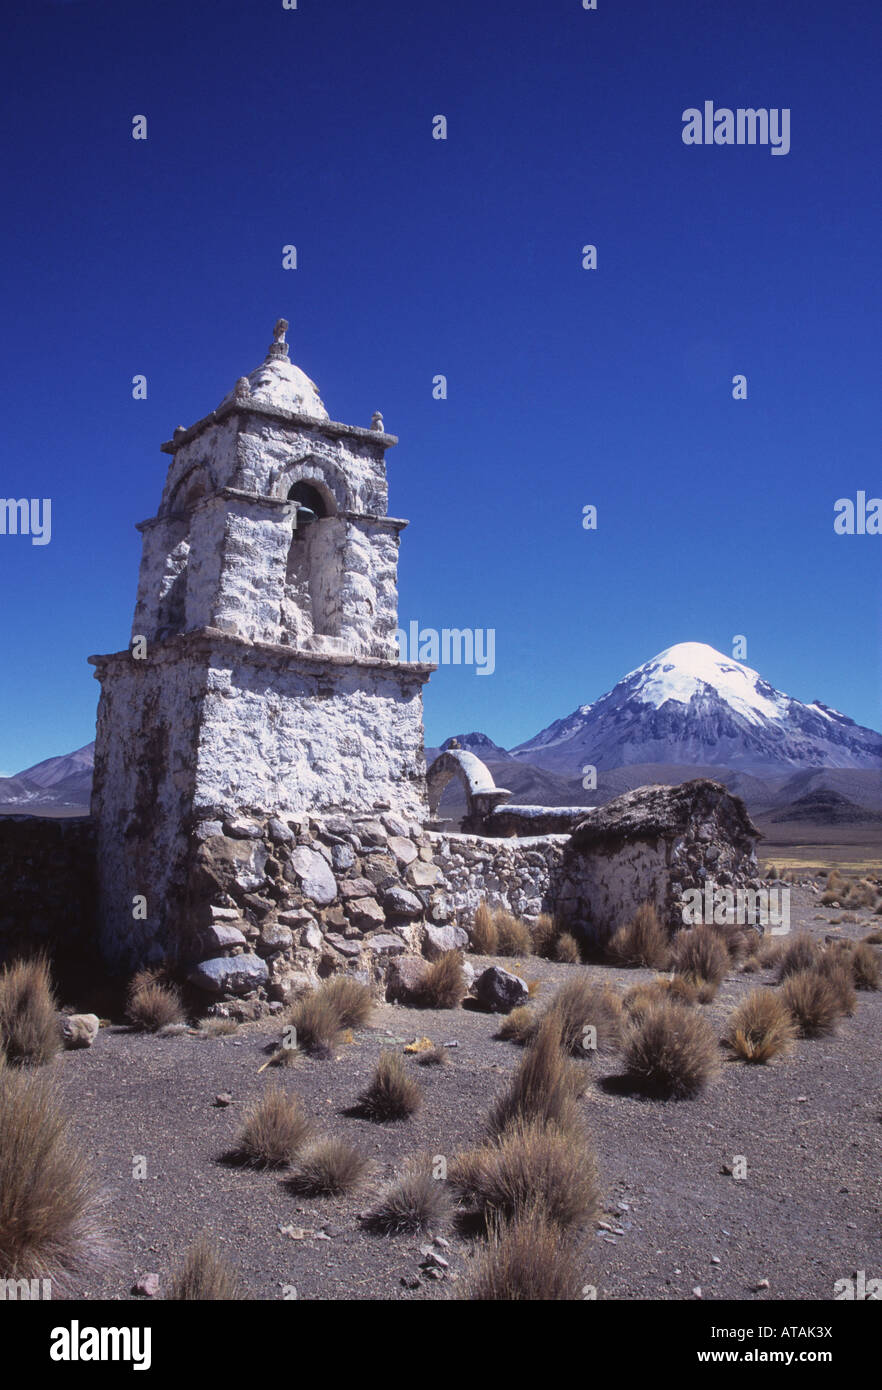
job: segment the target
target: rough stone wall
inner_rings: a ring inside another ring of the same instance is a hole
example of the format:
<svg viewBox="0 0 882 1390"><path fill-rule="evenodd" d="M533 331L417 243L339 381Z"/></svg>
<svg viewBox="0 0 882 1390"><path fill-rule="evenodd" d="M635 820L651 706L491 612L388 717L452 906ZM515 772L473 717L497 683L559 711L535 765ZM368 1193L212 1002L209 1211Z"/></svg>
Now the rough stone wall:
<svg viewBox="0 0 882 1390"><path fill-rule="evenodd" d="M95 836L93 824L88 817L54 818L15 816L0 818L0 963L42 947L51 953L89 952L94 947L96 923Z"/></svg>
<svg viewBox="0 0 882 1390"><path fill-rule="evenodd" d="M578 826L570 839L557 891L561 917L571 928L589 939L601 942L632 917L640 902L653 902L663 923L673 932L683 926L683 893L703 886L708 878L721 887L760 887L755 847L758 835L741 800L731 795L723 785L701 778L676 787L652 786L634 790L597 809Z"/></svg>
<svg viewBox="0 0 882 1390"><path fill-rule="evenodd" d="M188 978L209 996L242 995L258 1010L264 1002L285 1000L339 969L351 970L382 987L389 960L408 954L427 954L468 944L467 928L482 898L529 917L551 908L550 885L562 859L564 838L511 841L424 831L419 823L384 811L371 815L243 817L198 822L192 834L185 951L194 963Z"/></svg>

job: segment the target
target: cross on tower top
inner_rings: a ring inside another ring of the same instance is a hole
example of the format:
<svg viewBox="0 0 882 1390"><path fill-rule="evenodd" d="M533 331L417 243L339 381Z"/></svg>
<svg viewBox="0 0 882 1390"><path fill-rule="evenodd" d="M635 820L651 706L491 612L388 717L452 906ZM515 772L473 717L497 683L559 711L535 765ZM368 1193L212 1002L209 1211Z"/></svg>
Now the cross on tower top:
<svg viewBox="0 0 882 1390"><path fill-rule="evenodd" d="M279 317L274 326L273 335L273 342L268 349L268 359L277 358L287 358L289 350L285 335L289 327L288 320Z"/></svg>

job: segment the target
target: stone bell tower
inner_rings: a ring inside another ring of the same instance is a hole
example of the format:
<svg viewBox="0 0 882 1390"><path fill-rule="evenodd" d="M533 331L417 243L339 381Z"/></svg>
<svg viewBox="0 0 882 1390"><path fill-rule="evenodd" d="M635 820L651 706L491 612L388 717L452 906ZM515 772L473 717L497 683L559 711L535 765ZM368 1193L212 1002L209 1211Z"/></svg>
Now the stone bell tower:
<svg viewBox="0 0 882 1390"><path fill-rule="evenodd" d="M285 319L278 321L265 362L238 382L217 408L161 446L172 458L157 516L140 524L143 549L131 644L126 651L90 658L100 684L92 813L98 827L102 941L109 960L128 966L175 955L198 827L250 814L388 810L417 822L427 814L421 690L433 667L397 660L397 554L404 521L388 516L385 450L396 443L376 413L370 429L332 422L311 379L289 361Z"/></svg>

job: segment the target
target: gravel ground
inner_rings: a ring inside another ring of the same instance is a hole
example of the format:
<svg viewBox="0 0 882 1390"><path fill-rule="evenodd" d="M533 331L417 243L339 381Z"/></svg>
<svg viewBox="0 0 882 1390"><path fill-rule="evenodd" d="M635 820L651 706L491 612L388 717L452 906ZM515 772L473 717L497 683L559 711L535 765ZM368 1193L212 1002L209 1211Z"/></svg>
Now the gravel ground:
<svg viewBox="0 0 882 1390"><path fill-rule="evenodd" d="M85 1297L127 1298L138 1275L157 1271L163 1284L191 1241L203 1230L218 1240L255 1298L320 1299L445 1299L459 1296L475 1245L472 1237L454 1226L444 1231L449 1272L435 1282L420 1269L427 1237L368 1235L358 1219L378 1187L418 1150L450 1157L479 1138L488 1107L522 1057L519 1047L494 1039L499 1020L474 1010L420 1011L383 1004L333 1061L303 1059L295 1068L259 1070L280 1030L276 1023L251 1024L224 1038L142 1036L117 1025L103 1029L91 1051L65 1053L57 1063L58 1083L107 1191L109 1224L118 1250L114 1269L82 1291ZM585 1109L598 1154L606 1212L579 1235L586 1279L606 1299L691 1299L769 1300L833 1298L833 1283L863 1268L869 1277L882 1277L882 994L861 992L857 1011L831 1039L800 1041L791 1057L762 1068L725 1061L720 1076L698 1100L648 1101L605 1084L621 1069L612 1057L586 1062ZM323 1133L345 1136L371 1158L374 1172L364 1192L337 1200L291 1196L280 1174L228 1167L219 1158L231 1146L248 1102L274 1078L297 1093ZM369 1078L380 1049L423 1035L452 1046L448 1067L424 1067L407 1060L425 1092L421 1110L409 1121L380 1125L346 1113ZM531 959L520 963L524 977L541 982L540 1001L579 968L624 988L654 973L562 965ZM812 892L795 888L791 928L860 937L881 919L869 917L834 929ZM730 974L705 1014L721 1034L730 1009L754 986L773 982L768 974ZM721 1170L738 1154L747 1158L747 1179L739 1180ZM146 1158L146 1178L132 1177L136 1155ZM224 1108L214 1101L224 1091L234 1099Z"/></svg>

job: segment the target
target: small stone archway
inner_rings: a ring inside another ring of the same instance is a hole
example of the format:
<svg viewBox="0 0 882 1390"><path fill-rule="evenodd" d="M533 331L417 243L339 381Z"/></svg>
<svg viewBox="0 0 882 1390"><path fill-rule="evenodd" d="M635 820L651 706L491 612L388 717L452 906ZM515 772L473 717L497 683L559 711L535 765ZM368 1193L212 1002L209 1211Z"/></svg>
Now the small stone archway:
<svg viewBox="0 0 882 1390"><path fill-rule="evenodd" d="M428 770L426 780L430 815L435 818L443 791L449 782L458 776L466 792L467 804L467 815L462 826L477 834L485 818L500 804L508 800L512 793L506 789L496 787L490 770L476 755L465 750L450 748L441 753Z"/></svg>

